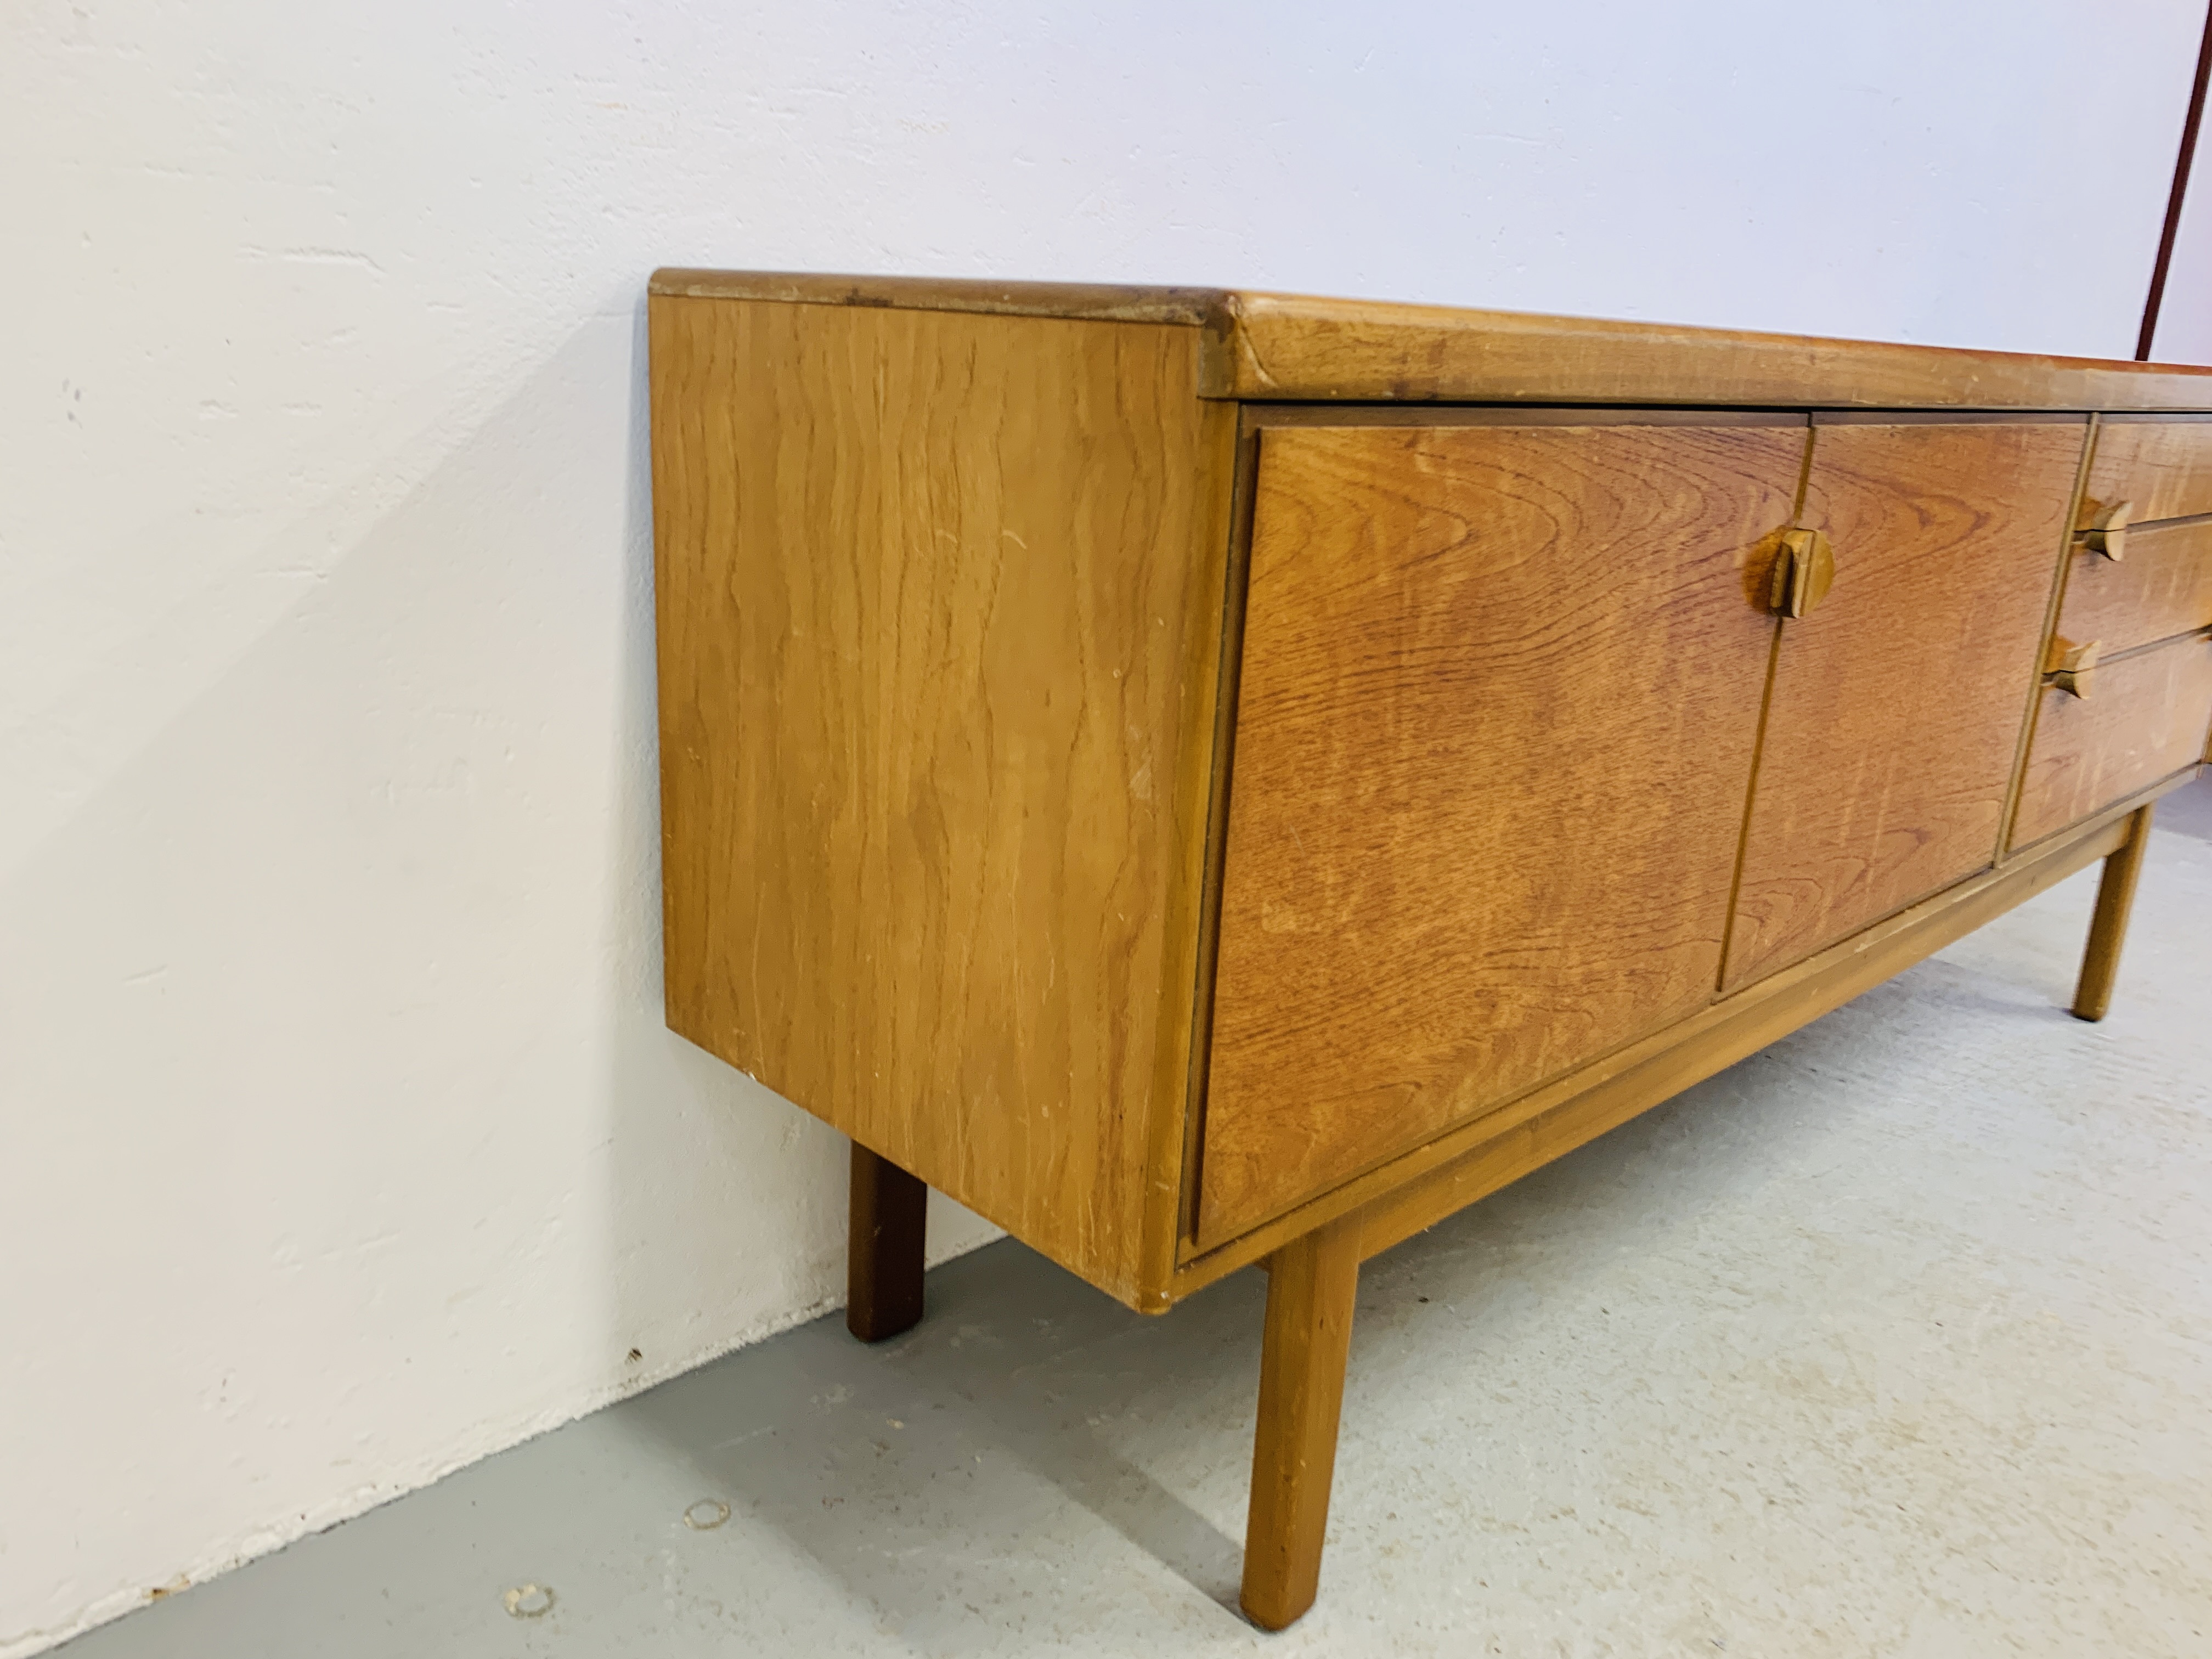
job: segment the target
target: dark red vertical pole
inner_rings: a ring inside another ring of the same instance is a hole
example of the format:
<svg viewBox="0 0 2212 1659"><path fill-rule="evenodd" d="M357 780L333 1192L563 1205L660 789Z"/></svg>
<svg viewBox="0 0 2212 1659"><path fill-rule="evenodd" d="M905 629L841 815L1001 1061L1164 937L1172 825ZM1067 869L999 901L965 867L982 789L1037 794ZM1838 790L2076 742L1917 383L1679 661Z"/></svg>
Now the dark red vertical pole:
<svg viewBox="0 0 2212 1659"><path fill-rule="evenodd" d="M2149 360L2206 100L2209 73L2212 73L2212 6L2208 6L2206 29L2197 61L2192 93L2185 123L2165 221L2135 356L2137 361Z"/></svg>

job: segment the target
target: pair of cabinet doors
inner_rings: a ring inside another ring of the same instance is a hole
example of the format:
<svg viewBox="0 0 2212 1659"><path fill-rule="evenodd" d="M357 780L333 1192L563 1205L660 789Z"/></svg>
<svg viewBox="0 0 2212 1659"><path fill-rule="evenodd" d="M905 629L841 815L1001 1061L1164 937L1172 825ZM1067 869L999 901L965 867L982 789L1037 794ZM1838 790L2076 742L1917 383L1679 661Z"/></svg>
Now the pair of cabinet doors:
<svg viewBox="0 0 2212 1659"><path fill-rule="evenodd" d="M1520 412L1449 424L1352 424L1340 414L1262 423L1253 507L1196 1232L1201 1248L1789 964L1995 862L2032 698L2086 434L2086 418ZM1784 530L1822 532L1836 558L1832 589L1803 617L1778 617L1771 595Z"/></svg>

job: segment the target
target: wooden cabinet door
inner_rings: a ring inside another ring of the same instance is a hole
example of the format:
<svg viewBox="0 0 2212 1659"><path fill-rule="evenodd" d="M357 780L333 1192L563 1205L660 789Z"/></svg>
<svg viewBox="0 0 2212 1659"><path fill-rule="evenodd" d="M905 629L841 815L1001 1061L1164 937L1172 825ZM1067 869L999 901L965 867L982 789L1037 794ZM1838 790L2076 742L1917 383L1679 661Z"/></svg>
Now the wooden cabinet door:
<svg viewBox="0 0 2212 1659"><path fill-rule="evenodd" d="M1761 541L1789 523L1808 437L1802 416L1547 424L1524 415L1518 424L1279 426L1261 434L1230 797L1196 1225L1200 1244L1216 1243L1703 1005L1714 994L1775 622L1761 605Z"/></svg>
<svg viewBox="0 0 2212 1659"><path fill-rule="evenodd" d="M1993 863L2031 698L2039 682L2044 625L2068 533L2067 514L2085 440L2085 418L1890 417L1819 417L1800 522L1828 536L1835 556L1834 586L1817 609L1783 624L1724 981L1731 990L1781 968Z"/></svg>

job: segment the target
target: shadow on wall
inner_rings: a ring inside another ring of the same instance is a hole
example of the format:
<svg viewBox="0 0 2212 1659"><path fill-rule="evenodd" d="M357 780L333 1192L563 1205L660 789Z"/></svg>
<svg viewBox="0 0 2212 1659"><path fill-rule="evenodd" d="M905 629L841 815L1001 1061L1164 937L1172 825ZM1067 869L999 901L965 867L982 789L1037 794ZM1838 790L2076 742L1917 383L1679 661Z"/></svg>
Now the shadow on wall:
<svg viewBox="0 0 2212 1659"><path fill-rule="evenodd" d="M72 1624L88 1607L115 1611L182 1570L194 1577L361 1509L592 1405L824 1305L841 1286L843 1140L666 1031L661 1024L650 543L641 306L582 327L334 564L319 520L259 556L265 580L311 584L214 682L190 698L0 882L0 1027L15 1142L0 1177L0 1246L41 1269L0 1291L11 1328L43 1334L0 1362L17 1419L103 1423L101 1450L51 1436L10 1470L11 1506L40 1519L10 1541L10 1581L46 1599L0 1608L0 1632ZM938 1228L939 1255L989 1236L965 1218Z"/></svg>

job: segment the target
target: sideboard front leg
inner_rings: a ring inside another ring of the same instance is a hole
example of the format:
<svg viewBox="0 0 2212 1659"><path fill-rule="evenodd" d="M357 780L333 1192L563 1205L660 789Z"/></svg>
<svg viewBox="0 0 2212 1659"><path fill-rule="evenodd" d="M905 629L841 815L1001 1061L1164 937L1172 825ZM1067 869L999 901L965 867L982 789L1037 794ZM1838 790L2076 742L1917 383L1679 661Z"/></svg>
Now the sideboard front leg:
<svg viewBox="0 0 2212 1659"><path fill-rule="evenodd" d="M2136 885L2148 844L2153 808L2146 805L2130 816L2129 840L2106 860L2092 925L2071 1012L2086 1021L2101 1021L2108 1011Z"/></svg>
<svg viewBox="0 0 2212 1659"><path fill-rule="evenodd" d="M1258 1414L1241 1598L1246 1614L1265 1629L1282 1630L1309 1609L1316 1598L1328 1507L1359 1262L1357 1213L1285 1244L1270 1257Z"/></svg>
<svg viewBox="0 0 2212 1659"><path fill-rule="evenodd" d="M848 1329L863 1342L878 1342L910 1329L921 1317L927 1188L925 1182L856 1142L851 1147Z"/></svg>

